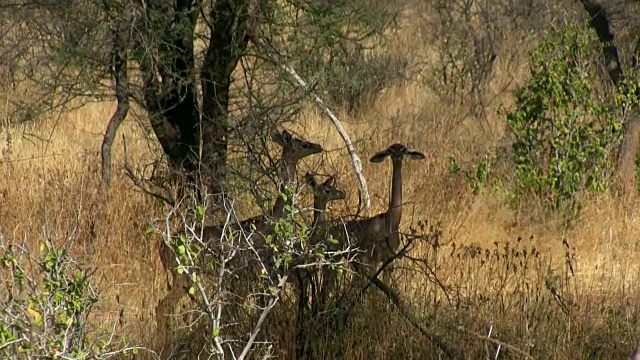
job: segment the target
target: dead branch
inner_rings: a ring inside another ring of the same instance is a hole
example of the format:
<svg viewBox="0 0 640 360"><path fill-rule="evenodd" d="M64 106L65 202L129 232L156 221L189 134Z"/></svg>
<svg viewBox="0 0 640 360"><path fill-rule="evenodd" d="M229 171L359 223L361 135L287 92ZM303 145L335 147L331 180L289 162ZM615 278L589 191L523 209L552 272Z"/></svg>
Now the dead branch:
<svg viewBox="0 0 640 360"><path fill-rule="evenodd" d="M375 285L379 290L383 292L388 299L395 305L403 316L426 338L443 352L451 359L461 359L465 358L459 349L449 344L437 335L428 330L415 315L414 313L400 296L397 292L388 285L376 277L367 275L369 281Z"/></svg>
<svg viewBox="0 0 640 360"><path fill-rule="evenodd" d="M468 333L481 340L486 341L505 348L521 355L527 359L535 359L531 355L517 347L489 337L469 330L459 325L458 330Z"/></svg>
<svg viewBox="0 0 640 360"><path fill-rule="evenodd" d="M283 57L283 53L276 44L262 36L255 36L253 33L250 37L252 42L266 50L268 55L272 57L272 61L280 67L291 76L297 86L304 90L331 121L347 147L355 173L359 183L359 197L360 201L364 200L366 212L370 214L371 202L367 187L365 178L362 171L362 162L358 156L351 140L338 118L325 103L307 84L298 74L293 67L281 61ZM274 55L278 58L273 59Z"/></svg>
<svg viewBox="0 0 640 360"><path fill-rule="evenodd" d="M243 350L238 358L240 360L247 358L248 354L260 331L263 323L277 302L280 298L279 295L287 281L288 275L285 274L280 280L275 291L271 296L271 298L266 308L262 312L248 341Z"/></svg>

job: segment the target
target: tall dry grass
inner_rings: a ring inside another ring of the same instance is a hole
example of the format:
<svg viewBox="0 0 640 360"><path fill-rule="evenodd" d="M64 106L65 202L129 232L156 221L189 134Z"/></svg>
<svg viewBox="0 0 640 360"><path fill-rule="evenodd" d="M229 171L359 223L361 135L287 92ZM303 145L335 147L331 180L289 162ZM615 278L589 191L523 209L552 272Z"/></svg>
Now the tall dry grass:
<svg viewBox="0 0 640 360"><path fill-rule="evenodd" d="M475 195L462 177L448 172L448 156L470 163L494 152L505 132L504 120L496 113L498 104L510 104L509 94L497 96L485 125L467 117L464 110L441 101L417 80L386 88L368 108L357 116L339 115L364 161L364 168L375 213L385 210L389 188L390 166L366 162L372 154L397 141L427 153L425 162L408 162L405 168L405 207L404 230L421 219L441 225L442 233L440 244L422 244L410 255L423 259L430 269L405 263L407 268L398 270L393 285L400 290L418 316L444 339L464 349L469 358L492 356L499 348L505 358L522 358L518 351L530 353L536 358L563 359L588 358L622 358L630 354L638 338L639 293L638 288L640 221L637 200L624 201L611 194L583 196L581 216L571 229L547 214L540 203L521 204L520 210L512 210L496 190L484 189ZM157 238L144 234L147 221L164 216L161 205L138 192L122 172L123 144L119 136L114 145L115 176L106 202L99 193L99 150L105 125L114 108L113 103L95 103L40 123L4 126L0 134L0 233L36 248L46 231L54 231L62 240L79 220L80 236L76 254L86 265L98 269L94 278L103 295L92 320L97 324L111 326L131 340L161 351L154 320L154 307L165 294L165 273L158 256ZM349 359L398 358L437 358L433 347L398 314L382 295L371 290L356 311L345 339ZM357 201L357 186L341 140L316 108L309 106L298 118L294 130L309 140L321 143L328 152L304 165L309 168L322 167L324 173L337 174L338 182L349 194L346 202L333 205L330 211L335 214L354 208ZM274 312L270 332L277 341L278 353L286 358L291 354L295 326L286 303ZM154 150L149 148L144 132L130 119L119 131L127 136L128 155L136 160L154 158ZM522 83L522 64L498 66L496 83ZM398 36L398 50L415 49L409 56L426 52L414 43L415 38L405 33Z"/></svg>

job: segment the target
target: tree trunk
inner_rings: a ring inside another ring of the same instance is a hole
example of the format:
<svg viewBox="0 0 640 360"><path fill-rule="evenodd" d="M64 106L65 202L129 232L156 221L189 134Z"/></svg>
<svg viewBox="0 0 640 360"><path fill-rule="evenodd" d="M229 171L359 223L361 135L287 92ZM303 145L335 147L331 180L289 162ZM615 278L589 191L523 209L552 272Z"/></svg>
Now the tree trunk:
<svg viewBox="0 0 640 360"><path fill-rule="evenodd" d="M101 147L102 165L102 178L105 190L109 187L111 179L111 150L118 128L127 116L129 109L129 100L128 67L127 49L129 40L127 31L123 24L118 24L114 29L113 39L112 60L112 74L114 78L115 86L115 93L117 101L117 107L109 122L103 138L103 142Z"/></svg>
<svg viewBox="0 0 640 360"><path fill-rule="evenodd" d="M230 88L232 81L232 74L238 62L245 52L248 41L246 34L249 1L217 0L210 13L211 25L211 36L201 71L201 80L203 95L202 118L202 168L206 174L205 183L213 194L219 194L223 192L226 181L226 165L229 130L228 117L228 110L230 99Z"/></svg>
<svg viewBox="0 0 640 360"><path fill-rule="evenodd" d="M140 66L143 73L145 107L148 112L153 129L165 153L176 170L194 171L198 169L197 162L199 113L198 115L195 84L193 78L193 70L195 66L193 47L193 33L195 22L190 15L191 5L188 1L178 1L174 8L169 7L164 1L158 0L149 2L146 12L146 32L138 41L136 49L142 52Z"/></svg>
<svg viewBox="0 0 640 360"><path fill-rule="evenodd" d="M619 57L619 53L617 48L606 9L597 1L587 0L580 0L584 8L591 17L589 23L596 33L602 45L602 50L605 63L609 76L614 86L618 87L620 85L624 75ZM624 125L624 136L618 157L618 171L622 194L627 195L635 195L637 188L637 182L635 169L635 165L639 150L640 140L640 123L637 115L634 110L634 116L629 116ZM633 57L638 57L635 53Z"/></svg>
<svg viewBox="0 0 640 360"><path fill-rule="evenodd" d="M232 73L246 48L248 39L245 34L248 15L249 1L220 0L215 2L210 14L211 35L200 75L203 94L202 111L198 106L196 88L196 70L193 41L196 20L201 8L189 0L179 0L173 5L159 0L149 1L144 20L148 32L137 41L138 56L143 76L144 103L154 131L173 168L178 171L186 171L190 182L198 186L199 178L209 194L223 193L226 180L226 166L229 129L227 120Z"/></svg>
<svg viewBox="0 0 640 360"><path fill-rule="evenodd" d="M637 193L636 163L640 142L640 123L636 111L632 115L628 117L624 127L624 138L620 150L618 158L618 170L620 183L622 194L627 195L633 195Z"/></svg>

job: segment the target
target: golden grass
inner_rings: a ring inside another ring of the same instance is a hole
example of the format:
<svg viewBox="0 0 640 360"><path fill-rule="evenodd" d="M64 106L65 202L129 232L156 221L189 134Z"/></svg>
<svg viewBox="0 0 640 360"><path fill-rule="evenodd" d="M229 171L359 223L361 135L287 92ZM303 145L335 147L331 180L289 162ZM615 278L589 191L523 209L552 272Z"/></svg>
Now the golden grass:
<svg viewBox="0 0 640 360"><path fill-rule="evenodd" d="M445 338L479 356L485 353L488 343L478 339L475 333L486 335L486 327L494 324L494 337L527 350L547 349L548 358L617 357L630 354L638 333L634 318L638 316L637 283L640 229L639 203L633 199L624 202L612 194L594 195L581 199L584 208L576 225L568 231L549 216L536 216L542 207L535 203L516 213L495 192L483 191L474 196L461 176L449 174L446 161L449 156L472 162L491 152L505 131L503 120L496 114L497 104L510 102L508 97L501 95L490 109L489 132L458 108L445 104L417 81L386 88L372 105L356 117L339 114L346 129L356 143L373 200L374 214L384 210L389 189L390 165L368 163L369 156L397 141L427 153L426 161L406 161L404 195L406 206L403 229L421 219L442 224L444 244L436 252L425 243L412 256L427 256L444 283L457 289L460 299L452 309L441 292L423 273L407 273L395 284ZM99 152L103 131L114 107L114 103L95 103L38 124L5 126L0 133L0 232L9 238L22 239L35 248L46 225L65 235L73 225L72 219L79 219L81 233L78 254L84 262L99 269L95 279L103 294L93 320L103 325L119 324L116 330L134 341L157 349L153 308L165 293L165 274L159 259L156 237L143 235L147 221L163 216L163 209L152 200L138 193L122 172L123 144L119 135L114 145L114 178L106 206L99 194ZM425 359L424 340L382 298L373 296L358 311L347 338L349 359L395 358L400 355ZM333 214L353 209L357 201L357 186L342 141L317 109L310 105L300 116L293 131L322 144L328 152L309 161L299 170L320 169L327 174L337 174L338 182L349 194L346 202L332 206ZM529 258L531 268L508 275L520 258L486 258L488 265L462 254L461 246L474 245L484 249L494 249L494 242L514 244L519 235L525 244L540 251L538 258ZM154 158L154 150L149 150L144 132L130 119L119 130L126 135L130 157L137 160ZM282 321L274 328L283 349L290 350L294 323L284 309L272 315ZM521 81L520 72L499 63L496 89L502 89L509 80ZM565 238L575 255L571 263L576 275L568 276ZM560 276L557 295L545 285L554 274ZM560 301L571 302L570 310L561 310ZM414 41L405 33L402 43ZM394 128L394 116L400 120Z"/></svg>
<svg viewBox="0 0 640 360"><path fill-rule="evenodd" d="M164 273L158 258L156 240L143 235L144 224L154 216L161 216L162 212L151 200L137 193L121 172L122 144L119 138L114 147L117 171L104 215L99 217L99 149L102 130L114 104L94 104L36 127L29 125L5 128L2 135L10 134L11 144L5 160L0 166L4 175L0 187L4 200L0 215L2 233L27 239L35 246L41 237L42 225L54 225L61 234L69 230L66 221L74 218L79 210L85 241L79 252L87 262L99 269L96 279L104 294L95 314L105 325L121 320L119 331L142 343L153 344L154 335L146 330L154 327L153 308L164 292ZM423 162L408 162L405 172L406 226L417 219L441 222L446 239L459 245L474 244L482 246L533 235L535 246L558 267L565 261L562 238L567 238L576 251L574 289L577 298L604 295L615 304L615 294L633 293L638 267L638 237L640 233L637 212L634 207L623 207L620 201L611 195L596 196L585 200L582 216L574 228L565 232L552 221L545 223L517 222L517 214L488 191L473 197L464 182L447 173L446 160L447 155L475 158L475 147L465 141L473 141L476 146L484 146L482 137L475 135L462 124L451 132L438 131L436 119L447 119L447 112L409 114L400 116L413 120L394 133L389 118L396 108L406 111L427 102L417 89L390 89L373 109L358 119L346 119L345 126L355 141L366 140L358 145L370 191L374 198L374 212L384 211L388 191L390 166L369 164L367 159L374 152L395 141L400 141L428 153L428 159ZM320 142L328 151L325 172L338 174L340 184L351 195L347 204L355 204L357 187L341 142L327 123L315 111L307 111L300 124L300 131L311 140ZM363 352L362 339L350 339L354 358L386 357L395 337L395 331L412 331L398 319L388 318L398 328L376 344L377 353ZM120 130L127 135L128 147L139 157L147 155L142 134L130 121ZM481 292L487 279L480 276L464 280L469 292ZM417 293L426 279L413 275L405 286L406 294ZM371 324L363 318L353 325L356 331L365 331ZM450 269L456 260L442 254L439 263ZM98 230L94 240L89 239L88 226L92 221ZM434 124L435 130L420 132L421 124ZM29 137L51 138L46 145L41 141L28 141Z"/></svg>

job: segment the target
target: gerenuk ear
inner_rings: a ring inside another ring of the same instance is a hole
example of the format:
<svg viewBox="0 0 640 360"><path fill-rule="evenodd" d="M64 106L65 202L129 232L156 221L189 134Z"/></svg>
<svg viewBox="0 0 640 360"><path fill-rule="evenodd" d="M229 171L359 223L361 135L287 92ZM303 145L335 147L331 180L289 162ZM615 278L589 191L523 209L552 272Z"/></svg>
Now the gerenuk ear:
<svg viewBox="0 0 640 360"><path fill-rule="evenodd" d="M272 139L281 146L284 147L289 146L292 144L293 138L291 134L286 130L284 130L280 133L277 132L272 134Z"/></svg>
<svg viewBox="0 0 640 360"><path fill-rule="evenodd" d="M314 188L318 185L317 184L313 175L307 172L305 175L305 180L307 184L308 185L313 188Z"/></svg>
<svg viewBox="0 0 640 360"><path fill-rule="evenodd" d="M426 156L421 152L414 150L407 149L405 152L405 154L409 155L412 159L418 160L422 160L426 158Z"/></svg>
<svg viewBox="0 0 640 360"><path fill-rule="evenodd" d="M287 130L283 130L282 133L282 137L283 139L287 144L291 144L293 141L293 135L289 132Z"/></svg>
<svg viewBox="0 0 640 360"><path fill-rule="evenodd" d="M390 152L388 150L384 150L384 151L379 152L372 156L370 160L370 162L375 163L379 163L383 161L386 157L390 156Z"/></svg>
<svg viewBox="0 0 640 360"><path fill-rule="evenodd" d="M330 176L323 184L324 186L329 187L334 187L335 183L335 178L334 176Z"/></svg>

